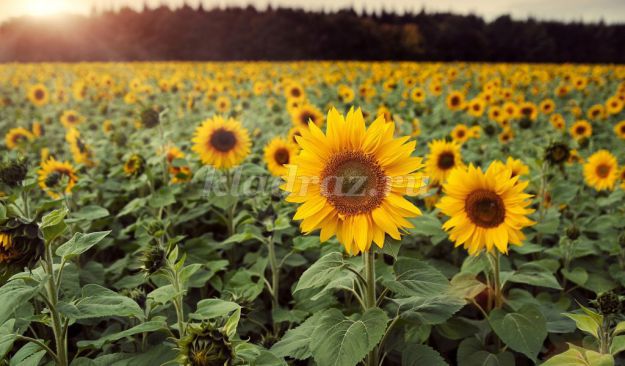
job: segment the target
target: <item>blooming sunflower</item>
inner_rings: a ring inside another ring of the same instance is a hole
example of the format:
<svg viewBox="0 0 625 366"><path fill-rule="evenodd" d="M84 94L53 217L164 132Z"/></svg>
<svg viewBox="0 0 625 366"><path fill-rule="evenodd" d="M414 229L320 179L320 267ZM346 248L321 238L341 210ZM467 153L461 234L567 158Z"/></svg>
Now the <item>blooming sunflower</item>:
<svg viewBox="0 0 625 366"><path fill-rule="evenodd" d="M457 124L453 129L451 133L452 140L461 144L467 141L470 137L470 133L469 129L466 125L462 124Z"/></svg>
<svg viewBox="0 0 625 366"><path fill-rule="evenodd" d="M618 165L617 160L613 154L606 150L600 150L589 157L583 168L586 184L594 188L599 191L608 189L613 190L616 181L618 177Z"/></svg>
<svg viewBox="0 0 625 366"><path fill-rule="evenodd" d="M623 167L620 171L619 176L620 182L620 188L624 190L625 190L625 167Z"/></svg>
<svg viewBox="0 0 625 366"><path fill-rule="evenodd" d="M9 130L5 136L5 142L6 146L10 151L21 146L25 143L34 140L35 136L27 129L18 127L19 128L13 128Z"/></svg>
<svg viewBox="0 0 625 366"><path fill-rule="evenodd" d="M318 126L320 126L323 122L323 114L315 107L309 104L303 104L293 109L292 116L292 120L294 125L298 127L307 127L310 120Z"/></svg>
<svg viewBox="0 0 625 366"><path fill-rule="evenodd" d="M266 146L264 150L264 158L270 173L276 176L283 176L287 174L287 169L285 165L290 163L293 157L297 155L299 148L294 144L289 142L287 139L279 137L274 137Z"/></svg>
<svg viewBox="0 0 625 366"><path fill-rule="evenodd" d="M293 82L286 86L285 91L285 96L287 99L300 100L304 100L305 98L305 93L303 88L300 84Z"/></svg>
<svg viewBox="0 0 625 366"><path fill-rule="evenodd" d="M625 121L621 121L614 126L614 132L618 138L623 139L625 139Z"/></svg>
<svg viewBox="0 0 625 366"><path fill-rule="evenodd" d="M592 120L595 120L604 118L605 114L605 109L603 105L597 104L592 106L591 106L589 110L587 112L587 117Z"/></svg>
<svg viewBox="0 0 625 366"><path fill-rule="evenodd" d="M444 182L454 168L460 167L464 167L462 160L460 143L452 142L448 142L444 140L434 140L429 143L429 153L425 164L427 174L432 183L437 183Z"/></svg>
<svg viewBox="0 0 625 366"><path fill-rule="evenodd" d="M587 120L581 120L576 122L570 127L569 131L571 135L574 139L578 140L582 138L589 138L592 134L592 126Z"/></svg>
<svg viewBox="0 0 625 366"><path fill-rule="evenodd" d="M61 123L67 128L71 128L76 126L83 122L84 118L77 112L73 110L66 110L68 111L64 111L60 118Z"/></svg>
<svg viewBox="0 0 625 366"><path fill-rule="evenodd" d="M528 207L531 203L531 195L523 193L529 182L519 182L518 177L512 177L512 171L506 168L502 169L495 164L491 164L485 172L471 164L468 168L455 170L451 173L443 187L445 195L436 206L446 215L450 217L443 225L444 230L449 231L449 238L454 241L456 247L463 245L470 255L477 255L485 248L489 252L495 249L502 253L508 253L508 244L521 245L525 237L522 228L535 224L527 216L534 211Z"/></svg>
<svg viewBox="0 0 625 366"><path fill-rule="evenodd" d="M474 98L476 99L473 99L467 103L467 110L469 114L470 115L474 117L480 117L483 115L485 108L485 104L484 100L479 98Z"/></svg>
<svg viewBox="0 0 625 366"><path fill-rule="evenodd" d="M172 177L171 182L175 184L189 181L192 177L192 173L190 167L186 165L181 165L174 162L178 159L185 159L185 154L181 150L174 146L170 146L167 150L166 154L166 158L168 165L168 171Z"/></svg>
<svg viewBox="0 0 625 366"><path fill-rule="evenodd" d="M287 167L288 175L282 189L289 192L287 201L301 204L293 219L302 220L301 229L306 234L321 228L320 239L323 243L335 234L348 253L353 255L369 250L373 241L381 248L384 244L385 233L396 239L400 239L400 229L413 227L405 218L420 215L420 210L402 196L407 195L416 195L423 186L421 173L416 172L422 168L421 158L411 156L417 143L408 141L409 137L394 138L395 125L379 117L366 129L362 110L352 108L344 118L335 108L329 111L327 117L327 128L325 133L311 122L308 129L302 129L297 141L302 150Z"/></svg>
<svg viewBox="0 0 625 366"><path fill-rule="evenodd" d="M220 116L216 116L202 123L195 131L192 141L194 143L192 150L200 156L202 163L211 165L218 169L222 168L227 169L239 165L250 152L251 146L250 138L247 130L237 121L231 118L227 120Z"/></svg>
<svg viewBox="0 0 625 366"><path fill-rule="evenodd" d="M60 198L62 194L65 195L70 194L78 179L78 178L72 165L68 162L61 162L51 157L48 161L42 162L38 174L39 178L38 179L39 185L48 195L54 199Z"/></svg>
<svg viewBox="0 0 625 366"><path fill-rule="evenodd" d="M447 95L446 102L447 108L453 111L455 111L460 110L464 108L465 101L464 94L461 94L463 93L457 91L453 91Z"/></svg>
<svg viewBox="0 0 625 366"><path fill-rule="evenodd" d="M49 102L50 94L48 90L45 85L41 84L32 85L28 90L27 96L31 103L39 107L44 105Z"/></svg>
<svg viewBox="0 0 625 366"><path fill-rule="evenodd" d="M140 175L144 172L145 168L145 159L141 155L137 154L133 154L125 161L123 168L125 174L129 177L136 177Z"/></svg>

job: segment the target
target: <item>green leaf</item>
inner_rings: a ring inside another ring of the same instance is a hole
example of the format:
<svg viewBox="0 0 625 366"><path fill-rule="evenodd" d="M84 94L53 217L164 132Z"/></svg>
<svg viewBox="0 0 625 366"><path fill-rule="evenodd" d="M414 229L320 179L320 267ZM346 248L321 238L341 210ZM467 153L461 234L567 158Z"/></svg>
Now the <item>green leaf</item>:
<svg viewBox="0 0 625 366"><path fill-rule="evenodd" d="M487 287L486 285L477 279L475 275L468 273L460 273L453 277L450 283L451 287L448 292L460 298L467 299L472 299L474 298L484 291Z"/></svg>
<svg viewBox="0 0 625 366"><path fill-rule="evenodd" d="M613 336L615 336L625 332L625 321L622 321L618 323L617 324L613 331Z"/></svg>
<svg viewBox="0 0 625 366"><path fill-rule="evenodd" d="M28 342L15 353L15 354L11 359L8 366L38 366L40 362L46 354L46 350L42 350L40 346L34 343Z"/></svg>
<svg viewBox="0 0 625 366"><path fill-rule="evenodd" d="M511 275L508 279L509 282L519 283L561 290L562 288L553 274L553 273L546 268L536 263L526 263L518 267L520 268Z"/></svg>
<svg viewBox="0 0 625 366"><path fill-rule="evenodd" d="M417 259L400 257L395 265L396 279L392 281L385 281L385 286L398 295L407 297L412 296L424 296L437 295L446 291L449 287L449 282L446 277L435 268L423 261Z"/></svg>
<svg viewBox="0 0 625 366"><path fill-rule="evenodd" d="M388 318L383 310L375 307L366 311L360 319L356 320L345 317L338 309L329 309L319 320L319 326L313 331L311 345L312 354L317 364L327 366L352 366L364 359L368 352L374 348L381 339L385 331Z"/></svg>
<svg viewBox="0 0 625 366"><path fill-rule="evenodd" d="M610 347L610 352L613 356L625 350L625 336L617 336L613 338Z"/></svg>
<svg viewBox="0 0 625 366"><path fill-rule="evenodd" d="M312 339L312 334L317 327L320 319L324 314L324 313L319 312L310 317L299 326L288 331L284 335L271 349L272 353L279 357L289 357L298 360L303 360L312 356L310 348L310 343Z"/></svg>
<svg viewBox="0 0 625 366"><path fill-rule="evenodd" d="M0 288L0 323L3 323L13 315L17 308L23 305L36 295L42 285L36 286L31 286L27 285L21 280L14 280L7 283Z"/></svg>
<svg viewBox="0 0 625 366"><path fill-rule="evenodd" d="M523 307L516 313L506 313L505 311L498 309L491 312L489 318L489 322L497 335L504 342L512 349L525 355L536 363L538 353L540 352L544 340L548 335L543 314L534 306L529 305Z"/></svg>
<svg viewBox="0 0 625 366"><path fill-rule="evenodd" d="M426 345L417 344L415 345L411 345L405 348L402 353L402 366L420 366L424 365L431 366L449 366L440 355L437 351Z"/></svg>
<svg viewBox="0 0 625 366"><path fill-rule="evenodd" d="M226 336L230 339L234 338L236 334L236 329L237 329L241 314L241 308L239 307L229 316L224 326L224 332Z"/></svg>
<svg viewBox="0 0 625 366"><path fill-rule="evenodd" d="M318 260L303 273L298 282L294 292L310 288L318 288L326 285L334 279L342 270L346 264L341 253L337 252L331 252Z"/></svg>
<svg viewBox="0 0 625 366"><path fill-rule="evenodd" d="M503 352L496 354L491 353L484 349L480 341L475 338L467 338L461 342L458 348L457 357L458 366L515 366L515 359L513 354L509 352Z"/></svg>
<svg viewBox="0 0 625 366"><path fill-rule="evenodd" d="M64 220L68 213L68 210L65 208L61 208L53 211L44 216L40 225L40 228L43 234L45 241L48 243L55 239L63 233L67 227Z"/></svg>
<svg viewBox="0 0 625 366"><path fill-rule="evenodd" d="M81 319L107 317L120 316L128 316L143 319L144 315L143 311L136 302L129 298L101 286L92 284L88 284L83 288L82 293L83 297L77 301L75 305L77 312L74 316L74 319Z"/></svg>
<svg viewBox="0 0 625 366"><path fill-rule="evenodd" d="M143 197L139 197L134 199L124 206L124 207L117 215L117 217L121 217L129 214L132 213L145 206L147 200Z"/></svg>
<svg viewBox="0 0 625 366"><path fill-rule="evenodd" d="M583 268L579 267L575 267L573 270L569 271L562 267L561 271L562 275L568 280L580 286L584 286L588 280L589 276L587 271Z"/></svg>
<svg viewBox="0 0 625 366"><path fill-rule="evenodd" d="M577 328L593 336L597 339L599 338L598 331L600 327L600 323L596 321L597 320L590 316L589 315L583 314L564 313L564 315L575 321Z"/></svg>
<svg viewBox="0 0 625 366"><path fill-rule="evenodd" d="M423 324L435 325L443 323L448 320L451 316L461 309L465 304L465 300L455 296L445 294L441 295L424 297L420 296L416 296L393 300L400 306L399 310L404 318L411 318Z"/></svg>
<svg viewBox="0 0 625 366"><path fill-rule="evenodd" d="M95 220L109 216L109 211L105 208L100 206L94 205L83 206L78 212L72 212L70 216L66 221L66 223L71 223L83 221L91 221Z"/></svg>
<svg viewBox="0 0 625 366"><path fill-rule="evenodd" d="M172 284L168 284L155 289L147 295L147 299L152 299L155 303L160 304L166 304L170 301L177 295L174 288Z"/></svg>
<svg viewBox="0 0 625 366"><path fill-rule="evenodd" d="M111 231L105 231L101 232L97 232L85 234L81 233L75 233L73 237L68 241L57 248L56 253L59 256L66 258L71 258L79 255L85 252L105 238Z"/></svg>
<svg viewBox="0 0 625 366"><path fill-rule="evenodd" d="M582 348L569 344L569 350L552 357L542 364L541 366L614 366L614 358L609 354L602 355L600 353Z"/></svg>
<svg viewBox="0 0 625 366"><path fill-rule="evenodd" d="M77 344L79 348L88 348L101 349L106 344L137 334L157 331L167 329L167 323L163 320L155 320L143 323L129 329L119 332L107 335L96 340L86 340L78 341Z"/></svg>
<svg viewBox="0 0 625 366"><path fill-rule="evenodd" d="M176 202L175 197L170 187L166 186L162 187L151 195L148 201L149 206L153 208L159 208L168 206Z"/></svg>
<svg viewBox="0 0 625 366"><path fill-rule="evenodd" d="M241 308L239 304L232 302L219 299L205 299L197 302L197 308L195 312L189 315L190 319L201 320L208 320L219 317L227 315L236 310Z"/></svg>
<svg viewBox="0 0 625 366"><path fill-rule="evenodd" d="M5 356L11 349L15 340L15 337L13 333L15 323L15 319L9 319L0 326L0 359L3 359Z"/></svg>

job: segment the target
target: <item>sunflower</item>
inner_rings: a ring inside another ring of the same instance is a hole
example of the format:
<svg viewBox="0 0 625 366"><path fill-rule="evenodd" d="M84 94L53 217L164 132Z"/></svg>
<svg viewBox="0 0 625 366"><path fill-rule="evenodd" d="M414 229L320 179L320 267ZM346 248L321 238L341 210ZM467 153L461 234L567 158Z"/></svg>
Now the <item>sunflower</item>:
<svg viewBox="0 0 625 366"><path fill-rule="evenodd" d="M312 105L308 104L304 104L295 108L292 113L292 120L294 125L298 127L307 127L310 120L318 126L320 126L323 122L323 115L317 108Z"/></svg>
<svg viewBox="0 0 625 366"><path fill-rule="evenodd" d="M447 107L451 110L454 111L460 110L464 108L465 102L464 94L458 91L453 91L447 95L446 102Z"/></svg>
<svg viewBox="0 0 625 366"><path fill-rule="evenodd" d="M231 103L229 98L225 96L221 96L217 98L215 102L215 106L216 110L220 113L225 113L229 111L230 109Z"/></svg>
<svg viewBox="0 0 625 366"><path fill-rule="evenodd" d="M57 199L64 195L70 194L78 179L78 178L72 165L68 162L62 162L58 161L51 157L50 159L42 163L39 171L38 172L39 177L38 179L39 185L48 195L54 199Z"/></svg>
<svg viewBox="0 0 625 366"><path fill-rule="evenodd" d="M411 128L412 130L411 135L412 137L416 137L420 135L421 133L421 122L418 118L414 118L411 123Z"/></svg>
<svg viewBox="0 0 625 366"><path fill-rule="evenodd" d="M75 163L79 164L83 164L87 166L94 166L95 164L93 160L93 154L89 146L81 139L79 131L75 128L70 128L66 134L66 140L69 144L71 153Z"/></svg>
<svg viewBox="0 0 625 366"><path fill-rule="evenodd" d="M45 85L41 84L32 85L28 90L27 96L31 103L39 107L44 105L48 103L50 98L49 94L50 94L48 90Z"/></svg>
<svg viewBox="0 0 625 366"><path fill-rule="evenodd" d="M192 177L192 173L190 167L186 165L177 164L176 160L183 159L185 158L185 154L181 150L174 146L172 146L167 149L166 155L166 159L168 164L168 171L172 177L171 182L175 184L189 181Z"/></svg>
<svg viewBox="0 0 625 366"><path fill-rule="evenodd" d="M275 137L267 144L264 150L264 158L270 173L276 176L283 176L287 174L287 168L284 166L291 162L294 156L296 156L299 150L298 146L290 142L287 139L279 137Z"/></svg>
<svg viewBox="0 0 625 366"><path fill-rule="evenodd" d="M583 160L579 153L576 149L572 149L567 160L567 164L581 163Z"/></svg>
<svg viewBox="0 0 625 366"><path fill-rule="evenodd" d="M591 106L589 110L587 112L587 117L592 120L595 120L604 118L605 114L605 110L604 106L600 104L596 104L596 105Z"/></svg>
<svg viewBox="0 0 625 366"><path fill-rule="evenodd" d="M499 161L495 161L492 163L498 165L504 169L509 169L511 172L511 177L515 177L519 176L520 177L529 174L529 167L520 160L512 158L513 157L508 157L505 163Z"/></svg>
<svg viewBox="0 0 625 366"><path fill-rule="evenodd" d="M550 115L555 109L555 102L551 99L545 99L539 104L539 108L542 114L546 115Z"/></svg>
<svg viewBox="0 0 625 366"><path fill-rule="evenodd" d="M452 170L458 167L465 167L462 161L461 148L460 144L453 142L448 142L444 140L434 140L429 143L429 150L430 152L426 158L426 169L427 175L432 183L440 183L446 180Z"/></svg>
<svg viewBox="0 0 625 366"><path fill-rule="evenodd" d="M625 190L625 167L624 167L620 170L619 174L620 186L621 189Z"/></svg>
<svg viewBox="0 0 625 366"><path fill-rule="evenodd" d="M514 133L512 129L508 128L504 128L502 132L500 133L498 137L499 141L503 144L506 144L510 142L514 137Z"/></svg>
<svg viewBox="0 0 625 366"><path fill-rule="evenodd" d="M35 137L30 131L24 128L19 127L17 128L13 128L9 130L5 136L5 141L6 147L10 150L12 150L22 146L27 142L34 141Z"/></svg>
<svg viewBox="0 0 625 366"><path fill-rule="evenodd" d="M525 237L522 228L535 224L527 216L534 211L527 207L531 204L530 195L523 192L529 182L519 182L518 177L512 177L512 171L506 168L502 169L495 164L491 164L485 172L471 164L468 168L455 170L451 173L443 187L445 195L436 206L444 214L451 218L442 225L444 229L449 232L450 239L455 242L456 247L463 245L470 255L477 255L485 248L489 252L495 249L502 253L508 253L508 244L521 245Z"/></svg>
<svg viewBox="0 0 625 366"><path fill-rule="evenodd" d="M296 83L293 82L288 84L285 89L285 96L287 99L298 100L304 100L305 98L305 93L303 88L300 84Z"/></svg>
<svg viewBox="0 0 625 366"><path fill-rule="evenodd" d="M423 103L425 100L425 95L426 97L425 91L421 88L417 87L413 89L412 89L410 93L410 97L413 102L418 103Z"/></svg>
<svg viewBox="0 0 625 366"><path fill-rule="evenodd" d="M227 120L220 116L216 116L202 123L195 131L192 141L194 143L192 150L200 156L202 163L213 166L218 169L224 168L227 169L239 165L250 152L251 146L250 138L247 130L237 121L231 118Z"/></svg>
<svg viewBox="0 0 625 366"><path fill-rule="evenodd" d="M574 139L578 140L582 138L589 138L592 134L592 126L587 120L581 120L576 122L570 127L569 131L571 135Z"/></svg>
<svg viewBox="0 0 625 366"><path fill-rule="evenodd" d="M77 112L73 110L66 110L68 111L64 111L60 118L61 123L67 128L70 128L74 127L78 125L84 121L84 117L83 117Z"/></svg>
<svg viewBox="0 0 625 366"><path fill-rule="evenodd" d="M625 139L625 120L618 123L614 126L614 132L618 138L623 139Z"/></svg>
<svg viewBox="0 0 625 366"><path fill-rule="evenodd" d="M422 168L421 158L412 156L416 142L408 142L409 137L394 139L395 125L379 117L366 129L362 110L352 108L345 118L335 109L328 111L326 132L321 131L317 126L311 123L309 129L301 129L302 136L296 138L302 150L287 167L288 171L286 182L281 188L289 192L287 201L301 204L293 219L301 221L301 230L306 234L321 228L320 239L323 243L335 234L348 253L353 255L369 250L372 242L383 248L386 233L395 239L400 239L400 230L414 226L404 218L419 216L421 211L402 196L407 195L416 195L423 187L421 174L416 171Z"/></svg>
<svg viewBox="0 0 625 366"><path fill-rule="evenodd" d="M608 189L613 191L614 185L618 177L618 164L615 156L606 150L600 150L589 157L583 168L584 172L584 177L587 185L594 188L599 191Z"/></svg>
<svg viewBox="0 0 625 366"><path fill-rule="evenodd" d="M557 129L560 130L564 130L566 123L563 116L559 113L555 113L550 116L549 120L552 126Z"/></svg>
<svg viewBox="0 0 625 366"><path fill-rule="evenodd" d="M480 117L483 115L485 108L485 101L479 98L474 98L476 99L473 99L467 103L467 110L469 114L470 115L474 117Z"/></svg>
<svg viewBox="0 0 625 366"><path fill-rule="evenodd" d="M136 177L140 175L144 172L145 168L145 159L141 155L137 154L133 154L125 161L123 168L125 174L129 177Z"/></svg>
<svg viewBox="0 0 625 366"><path fill-rule="evenodd" d="M36 137L40 137L44 135L45 134L45 130L41 123L37 121L34 121L31 126L31 130L33 135Z"/></svg>
<svg viewBox="0 0 625 366"><path fill-rule="evenodd" d="M617 97L612 97L607 100L605 105L605 109L608 114L613 115L620 113L623 109L624 107L624 103Z"/></svg>
<svg viewBox="0 0 625 366"><path fill-rule="evenodd" d="M463 143L467 141L470 137L470 133L469 129L466 125L462 124L457 124L453 129L451 133L451 136L454 142Z"/></svg>
<svg viewBox="0 0 625 366"><path fill-rule="evenodd" d="M354 100L355 94L354 90L350 87L346 85L340 85L338 88L338 95L341 102L346 103L350 103Z"/></svg>
<svg viewBox="0 0 625 366"><path fill-rule="evenodd" d="M537 108L535 104L530 102L524 102L519 106L518 113L518 117L525 120L534 121L537 117Z"/></svg>

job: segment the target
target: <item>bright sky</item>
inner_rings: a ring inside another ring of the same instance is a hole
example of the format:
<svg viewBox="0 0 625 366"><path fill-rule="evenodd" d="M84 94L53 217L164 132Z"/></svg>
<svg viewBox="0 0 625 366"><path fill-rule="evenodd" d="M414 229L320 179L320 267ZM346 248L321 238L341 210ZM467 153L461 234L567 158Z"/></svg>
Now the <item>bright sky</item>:
<svg viewBox="0 0 625 366"><path fill-rule="evenodd" d="M180 6L185 2L192 6L197 6L201 1L207 9L217 6L228 6L252 4L261 9L271 4L275 7L280 6L301 7L299 8L333 10L352 6L358 10L366 9L370 11L383 9L399 11L410 10L418 11L423 8L429 11L452 11L458 13L472 13L484 16L489 20L503 14L508 14L521 19L530 16L541 19L597 21L602 19L609 23L625 23L625 0L0 0L0 22L12 17L25 15L46 16L64 13L89 14L92 8L107 9L129 6L140 10L145 3L152 7L164 4L174 7Z"/></svg>

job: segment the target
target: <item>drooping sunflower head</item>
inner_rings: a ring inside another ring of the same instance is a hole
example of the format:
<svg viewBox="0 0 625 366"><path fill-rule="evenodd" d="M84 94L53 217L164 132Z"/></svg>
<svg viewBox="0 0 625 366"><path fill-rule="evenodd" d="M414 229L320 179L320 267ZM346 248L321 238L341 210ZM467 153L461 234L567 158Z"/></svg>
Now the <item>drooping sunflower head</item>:
<svg viewBox="0 0 625 366"><path fill-rule="evenodd" d="M301 230L307 234L319 228L322 243L335 235L349 253L354 255L369 249L373 241L382 248L386 233L396 239L400 239L400 230L413 226L405 218L420 215L419 209L406 199L403 195L418 195L423 187L423 176L418 172L422 167L421 159L412 155L416 142L408 142L409 137L394 139L394 123L387 123L381 115L367 129L361 110L352 108L345 117L332 108L327 115L327 127L325 133L312 123L296 139L301 148L300 152L287 167L288 171L286 182L281 188L289 192L287 201L301 204L293 218L301 221Z"/></svg>
<svg viewBox="0 0 625 366"><path fill-rule="evenodd" d="M226 169L231 168L240 164L250 152L251 146L250 138L247 130L241 126L241 123L231 118L227 120L220 116L216 116L202 123L195 131L192 141L194 143L192 150L200 156L202 163L213 166L218 169Z"/></svg>
<svg viewBox="0 0 625 366"><path fill-rule="evenodd" d="M587 162L584 165L584 177L587 185L594 188L599 191L604 190L613 190L616 181L618 177L618 165L616 157L613 154L606 150L600 150L589 157Z"/></svg>
<svg viewBox="0 0 625 366"><path fill-rule="evenodd" d="M39 107L47 104L50 98L50 94L46 86L42 84L37 84L32 86L28 89L28 93L27 97L32 104Z"/></svg>
<svg viewBox="0 0 625 366"><path fill-rule="evenodd" d="M137 154L132 154L126 161L123 168L125 175L131 177L136 177L140 175L144 172L145 168L145 159L141 155Z"/></svg>
<svg viewBox="0 0 625 366"><path fill-rule="evenodd" d="M155 109L151 108L147 108L142 111L140 117L141 121L141 125L149 129L156 127L160 122L160 118L159 114Z"/></svg>
<svg viewBox="0 0 625 366"><path fill-rule="evenodd" d="M24 158L19 158L4 162L0 162L0 181L7 185L11 187L15 187L19 186L26 177L28 170L27 160Z"/></svg>
<svg viewBox="0 0 625 366"><path fill-rule="evenodd" d="M546 161L552 165L560 165L567 161L571 153L569 146L565 143L561 142L555 142L548 146L545 151L544 158Z"/></svg>
<svg viewBox="0 0 625 366"><path fill-rule="evenodd" d="M288 165L297 154L299 150L296 144L290 142L286 139L277 136L268 143L264 150L264 158L270 173L276 176L283 176L287 174L287 169L284 165Z"/></svg>
<svg viewBox="0 0 625 366"><path fill-rule="evenodd" d="M180 340L179 344L180 354L178 359L181 364L187 366L230 366L234 357L231 343L223 330L210 323L205 322L200 324L190 324L187 336Z"/></svg>
<svg viewBox="0 0 625 366"><path fill-rule="evenodd" d="M5 136L5 142L7 149L12 150L18 148L23 148L25 144L35 139L35 136L28 130L24 128L19 127L13 128L9 130Z"/></svg>
<svg viewBox="0 0 625 366"><path fill-rule="evenodd" d="M36 224L19 219L13 218L5 222L0 228L0 265L2 265L2 272L11 269L22 270L24 266L30 267L36 263L43 254L44 244L40 230Z"/></svg>
<svg viewBox="0 0 625 366"><path fill-rule="evenodd" d="M323 122L323 114L315 107L309 104L304 104L295 108L292 113L292 118L293 124L297 127L303 128L307 128L309 122L311 121L319 127Z"/></svg>
<svg viewBox="0 0 625 366"><path fill-rule="evenodd" d="M61 162L51 157L49 160L42 162L38 175L39 186L52 198L57 199L64 195L70 194L78 179L75 171L72 165L68 162Z"/></svg>
<svg viewBox="0 0 625 366"><path fill-rule="evenodd" d="M140 260L142 264L141 267L142 270L145 274L147 276L151 275L157 272L161 269L165 267L167 258L167 254L165 249L161 247L158 243L150 243L142 252Z"/></svg>
<svg viewBox="0 0 625 366"><path fill-rule="evenodd" d="M461 153L461 146L455 142L448 142L444 140L434 140L429 143L429 154L426 159L426 171L428 176L432 183L440 183L445 181L453 169L464 166Z"/></svg>
<svg viewBox="0 0 625 366"><path fill-rule="evenodd" d="M71 128L75 127L84 121L84 117L81 116L77 111L73 110L67 110L62 113L62 114L60 118L61 124L67 128Z"/></svg>
<svg viewBox="0 0 625 366"><path fill-rule="evenodd" d="M534 211L528 207L531 203L531 195L523 193L529 182L519 182L518 177L512 177L512 172L506 168L502 169L499 164L491 164L485 172L471 164L467 169L457 169L452 172L443 186L444 196L437 205L441 212L450 217L442 227L449 232L450 239L455 242L456 247L462 245L467 249L470 255L478 255L484 248L488 251L497 250L502 253L507 253L509 244L520 245L525 237L521 229L534 224L527 216Z"/></svg>

